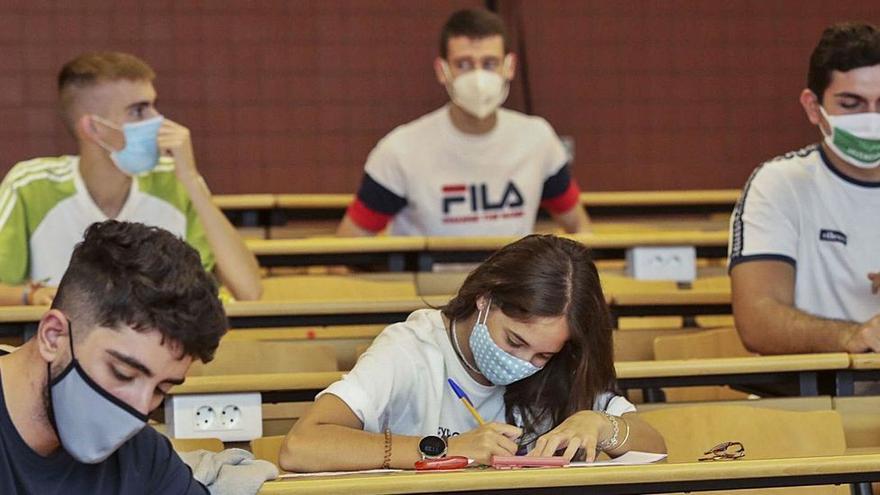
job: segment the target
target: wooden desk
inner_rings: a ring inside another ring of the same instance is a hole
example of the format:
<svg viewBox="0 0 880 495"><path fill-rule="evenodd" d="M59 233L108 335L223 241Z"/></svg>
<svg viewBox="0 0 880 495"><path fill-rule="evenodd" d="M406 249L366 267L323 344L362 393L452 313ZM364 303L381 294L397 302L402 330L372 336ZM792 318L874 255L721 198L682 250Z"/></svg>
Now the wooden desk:
<svg viewBox="0 0 880 495"><path fill-rule="evenodd" d="M226 311L230 321L231 328L260 328L273 327L378 324L382 323L387 324L404 321L411 312L429 306L440 306L448 302L449 298L444 296L434 296L423 298L418 297L406 298L375 298L368 300L360 298L348 300L293 302L262 301L236 302L226 304Z"/></svg>
<svg viewBox="0 0 880 495"><path fill-rule="evenodd" d="M295 239L246 240L246 245L256 256L261 266L267 267L290 266L327 265L377 264L385 265L388 271L394 272L403 271L407 265L407 255L423 250L425 246L425 239L421 237L389 236L357 238L322 237Z"/></svg>
<svg viewBox="0 0 880 495"><path fill-rule="evenodd" d="M581 202L594 218L646 217L692 215L729 214L740 194L740 189L719 190L639 191L585 192L580 195ZM352 194L246 194L242 195L214 195L214 201L236 225L268 227L272 225L283 225L292 220L324 220L339 221L353 198Z"/></svg>
<svg viewBox="0 0 880 495"><path fill-rule="evenodd" d="M868 482L880 480L880 453L838 456L720 462L663 463L638 466L614 466L587 468L553 468L530 470L472 470L432 473L407 472L285 479L264 483L259 495L356 493L361 494L399 494L447 492L464 493L557 494L594 494L621 495L796 486Z"/></svg>
<svg viewBox="0 0 880 495"><path fill-rule="evenodd" d="M771 356L755 356L745 357L650 361L628 361L615 363L619 388L624 390L633 389L654 389L666 387L716 385L736 385L740 386L792 384L796 385L800 396L819 396L819 375L833 374L849 369L849 355L844 353L826 353L824 354L806 354Z"/></svg>
<svg viewBox="0 0 880 495"><path fill-rule="evenodd" d="M639 246L696 246L697 256L703 258L721 258L727 255L728 231L670 230L652 230L635 232L601 232L569 235L565 236L583 243L591 249L593 258L597 260L614 259L624 259L626 249ZM420 271L430 271L434 263L443 262L461 262L470 263L483 261L493 252L518 238L512 237L488 237L428 237L426 241L426 250L419 254L418 267Z"/></svg>
<svg viewBox="0 0 880 495"><path fill-rule="evenodd" d="M618 376L618 385L622 389L709 385L741 385L795 383L799 385L802 396L818 396L817 374L823 371L832 372L848 368L850 362L847 353L727 358L658 361L637 361L619 362L615 364ZM283 373L190 377L185 384L172 388L171 394L259 392L264 393L264 402L291 402L312 400L316 394L341 377L344 372L324 372L320 373Z"/></svg>
<svg viewBox="0 0 880 495"><path fill-rule="evenodd" d="M233 225L244 227L262 227L267 228L281 220L275 219L276 201L275 194L242 194L240 195L216 195L212 196L213 203L223 211Z"/></svg>

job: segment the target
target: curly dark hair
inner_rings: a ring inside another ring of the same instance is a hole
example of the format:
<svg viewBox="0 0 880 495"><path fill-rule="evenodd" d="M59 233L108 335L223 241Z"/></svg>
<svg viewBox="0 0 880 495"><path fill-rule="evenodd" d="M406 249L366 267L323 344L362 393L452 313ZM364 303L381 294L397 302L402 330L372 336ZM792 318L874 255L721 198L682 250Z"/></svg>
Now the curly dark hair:
<svg viewBox="0 0 880 495"><path fill-rule="evenodd" d="M833 70L845 72L853 69L880 64L880 31L873 25L865 23L837 23L824 30L820 40L811 55L807 81L807 86L817 97L821 104L824 92L830 84Z"/></svg>
<svg viewBox="0 0 880 495"><path fill-rule="evenodd" d="M127 325L140 332L158 330L163 337L180 344L183 353L209 363L228 325L224 310L218 296L217 284L203 268L196 250L169 232L162 229L141 224L111 220L91 225L85 232L84 240L75 247L69 266L62 279L52 305L80 323L80 328L90 328L97 325L109 328Z"/></svg>

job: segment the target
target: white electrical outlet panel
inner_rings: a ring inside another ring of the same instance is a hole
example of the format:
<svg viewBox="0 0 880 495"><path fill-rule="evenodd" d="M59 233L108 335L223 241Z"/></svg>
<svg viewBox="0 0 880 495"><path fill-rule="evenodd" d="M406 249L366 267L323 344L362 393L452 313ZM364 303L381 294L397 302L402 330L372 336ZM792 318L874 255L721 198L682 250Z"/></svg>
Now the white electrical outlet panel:
<svg viewBox="0 0 880 495"><path fill-rule="evenodd" d="M626 265L627 275L633 278L643 280L669 280L679 282L693 282L696 277L696 250L694 246L672 246L654 247L646 246L627 249L626 254Z"/></svg>
<svg viewBox="0 0 880 495"><path fill-rule="evenodd" d="M176 395L168 397L165 402L165 417L169 435L174 438L217 438L225 442L248 441L262 436L262 402L260 393L232 393L228 394L208 394Z"/></svg>

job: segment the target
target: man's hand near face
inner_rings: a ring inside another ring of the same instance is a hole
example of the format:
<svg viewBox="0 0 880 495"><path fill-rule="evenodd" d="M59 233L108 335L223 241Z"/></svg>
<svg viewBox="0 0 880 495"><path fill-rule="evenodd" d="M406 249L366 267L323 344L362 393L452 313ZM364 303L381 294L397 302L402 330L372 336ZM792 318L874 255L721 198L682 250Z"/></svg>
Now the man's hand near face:
<svg viewBox="0 0 880 495"><path fill-rule="evenodd" d="M209 191L196 166L190 132L188 128L166 118L159 132L158 143L161 155L172 158L175 163L175 174L186 190L204 228L207 239L216 257L216 273L221 282L229 288L235 298L242 300L260 299L262 289L257 261L223 213L214 205Z"/></svg>

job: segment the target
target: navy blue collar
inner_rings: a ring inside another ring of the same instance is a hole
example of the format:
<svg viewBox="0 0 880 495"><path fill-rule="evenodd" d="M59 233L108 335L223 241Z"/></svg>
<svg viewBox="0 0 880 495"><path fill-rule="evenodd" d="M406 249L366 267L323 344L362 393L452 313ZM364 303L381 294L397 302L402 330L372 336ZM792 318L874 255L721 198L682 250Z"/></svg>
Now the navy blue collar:
<svg viewBox="0 0 880 495"><path fill-rule="evenodd" d="M862 187L871 188L880 188L880 181L863 181L846 175L833 165L824 150L823 146L820 143L817 147L823 162L828 169L835 175L846 182Z"/></svg>

